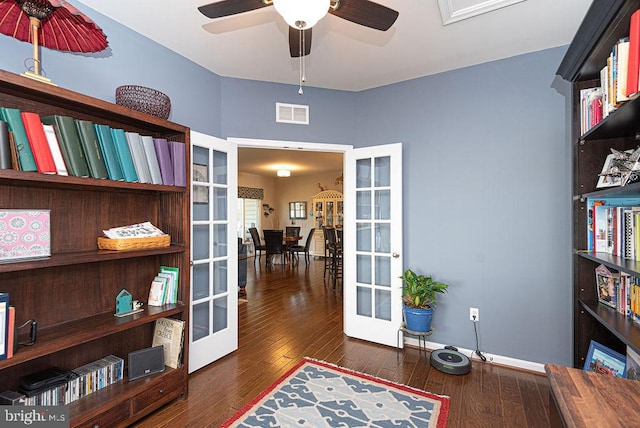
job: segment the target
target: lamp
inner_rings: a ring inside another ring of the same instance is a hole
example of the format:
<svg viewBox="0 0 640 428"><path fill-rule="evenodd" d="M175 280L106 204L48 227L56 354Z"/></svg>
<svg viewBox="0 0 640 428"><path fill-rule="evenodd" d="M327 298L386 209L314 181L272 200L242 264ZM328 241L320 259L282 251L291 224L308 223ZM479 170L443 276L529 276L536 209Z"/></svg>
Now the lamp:
<svg viewBox="0 0 640 428"><path fill-rule="evenodd" d="M103 51L108 45L106 36L98 25L74 7L62 0L1 0L0 5L0 33L10 36L22 41L33 43L33 72L28 71L22 75L47 83L52 82L41 74L41 66L39 56L39 46L61 51L80 52L85 53Z"/></svg>
<svg viewBox="0 0 640 428"><path fill-rule="evenodd" d="M281 170L277 170L277 176L280 177L290 177L291 173L291 171L286 169L279 169Z"/></svg>
<svg viewBox="0 0 640 428"><path fill-rule="evenodd" d="M310 29L321 19L327 14L330 6L330 0L273 0L273 4L277 12L282 16L289 26L298 29Z"/></svg>

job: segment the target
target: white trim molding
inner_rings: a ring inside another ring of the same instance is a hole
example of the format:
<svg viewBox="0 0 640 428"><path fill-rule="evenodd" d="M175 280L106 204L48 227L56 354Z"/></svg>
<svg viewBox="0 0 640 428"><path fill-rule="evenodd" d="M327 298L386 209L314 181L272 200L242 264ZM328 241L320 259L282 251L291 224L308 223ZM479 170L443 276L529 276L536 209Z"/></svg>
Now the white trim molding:
<svg viewBox="0 0 640 428"><path fill-rule="evenodd" d="M439 8L440 8L443 25L447 25L462 20L473 17L521 2L526 1L527 0L490 0L480 1L475 4L465 7L455 6L455 0L438 0Z"/></svg>
<svg viewBox="0 0 640 428"><path fill-rule="evenodd" d="M486 358L486 362L490 364L497 364L513 368L520 369L543 374L545 373L544 364L498 355L492 354L482 351L482 353ZM429 351L445 348L445 344L426 341L423 346ZM480 359L473 350L457 347L458 351L472 359L476 360L480 360ZM413 347L419 347L418 340L412 337L404 337L404 343Z"/></svg>

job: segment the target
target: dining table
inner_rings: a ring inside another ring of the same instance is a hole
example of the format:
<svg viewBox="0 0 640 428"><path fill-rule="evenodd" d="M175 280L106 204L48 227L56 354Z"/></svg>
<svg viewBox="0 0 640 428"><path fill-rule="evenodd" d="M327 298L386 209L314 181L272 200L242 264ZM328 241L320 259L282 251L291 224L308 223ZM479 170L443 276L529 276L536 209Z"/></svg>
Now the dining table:
<svg viewBox="0 0 640 428"><path fill-rule="evenodd" d="M284 236L283 238L283 242L285 249L285 253L288 258L290 248L293 246L297 245L297 243L303 238L300 236Z"/></svg>

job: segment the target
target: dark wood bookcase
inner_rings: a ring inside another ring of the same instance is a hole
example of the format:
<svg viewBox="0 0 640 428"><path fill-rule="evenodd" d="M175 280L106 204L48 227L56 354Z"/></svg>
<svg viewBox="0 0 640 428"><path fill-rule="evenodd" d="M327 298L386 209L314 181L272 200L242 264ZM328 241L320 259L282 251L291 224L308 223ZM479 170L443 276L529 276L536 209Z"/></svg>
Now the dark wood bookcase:
<svg viewBox="0 0 640 428"><path fill-rule="evenodd" d="M593 1L558 70L558 74L572 83L573 204L573 290L574 332L573 361L575 367L582 369L591 340L595 340L624 354L628 346L640 353L640 326L613 309L598 303L595 282L595 269L599 264L640 277L640 262L604 254L582 251L587 248L587 198L640 197L640 184L596 190L598 177L610 148L624 150L638 147L640 143L640 97L636 96L611 113L601 122L583 135L580 135L580 90L599 85L599 72L604 66L614 44L621 38L629 35L629 24L632 13L640 7L640 0Z"/></svg>
<svg viewBox="0 0 640 428"><path fill-rule="evenodd" d="M10 303L16 307L16 326L34 318L38 325L37 342L31 346L20 346L14 357L0 362L0 391L16 388L22 376L51 367L73 369L111 354L126 359L130 352L151 346L155 319L173 317L187 320L182 367L129 382L125 379L72 403L70 407L71 426L104 426L127 425L172 400L187 395L190 233L190 187L159 185L63 176L0 169L0 209L51 210L51 256L47 258L0 264L0 291L10 293ZM35 112L42 116L56 114L68 116L184 143L186 147L186 166L190 165L189 128L107 102L0 70L0 106ZM151 282L162 264L180 268L179 304L145 308L144 312L124 317L115 317L115 299L121 289L127 289L134 298L146 303ZM97 239L104 229L148 221L172 236L170 247L129 251L106 251L97 249ZM26 341L27 330L20 332L19 341ZM187 166L187 184L191 180Z"/></svg>

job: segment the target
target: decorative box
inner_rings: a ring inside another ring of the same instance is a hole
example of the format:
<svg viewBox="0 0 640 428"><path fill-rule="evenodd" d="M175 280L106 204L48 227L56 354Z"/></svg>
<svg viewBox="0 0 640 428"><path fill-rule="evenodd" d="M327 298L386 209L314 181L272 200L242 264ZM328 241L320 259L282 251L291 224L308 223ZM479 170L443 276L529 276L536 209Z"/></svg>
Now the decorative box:
<svg viewBox="0 0 640 428"><path fill-rule="evenodd" d="M0 210L0 261L11 261L23 259L48 257L50 255L50 210L10 210Z"/></svg>

